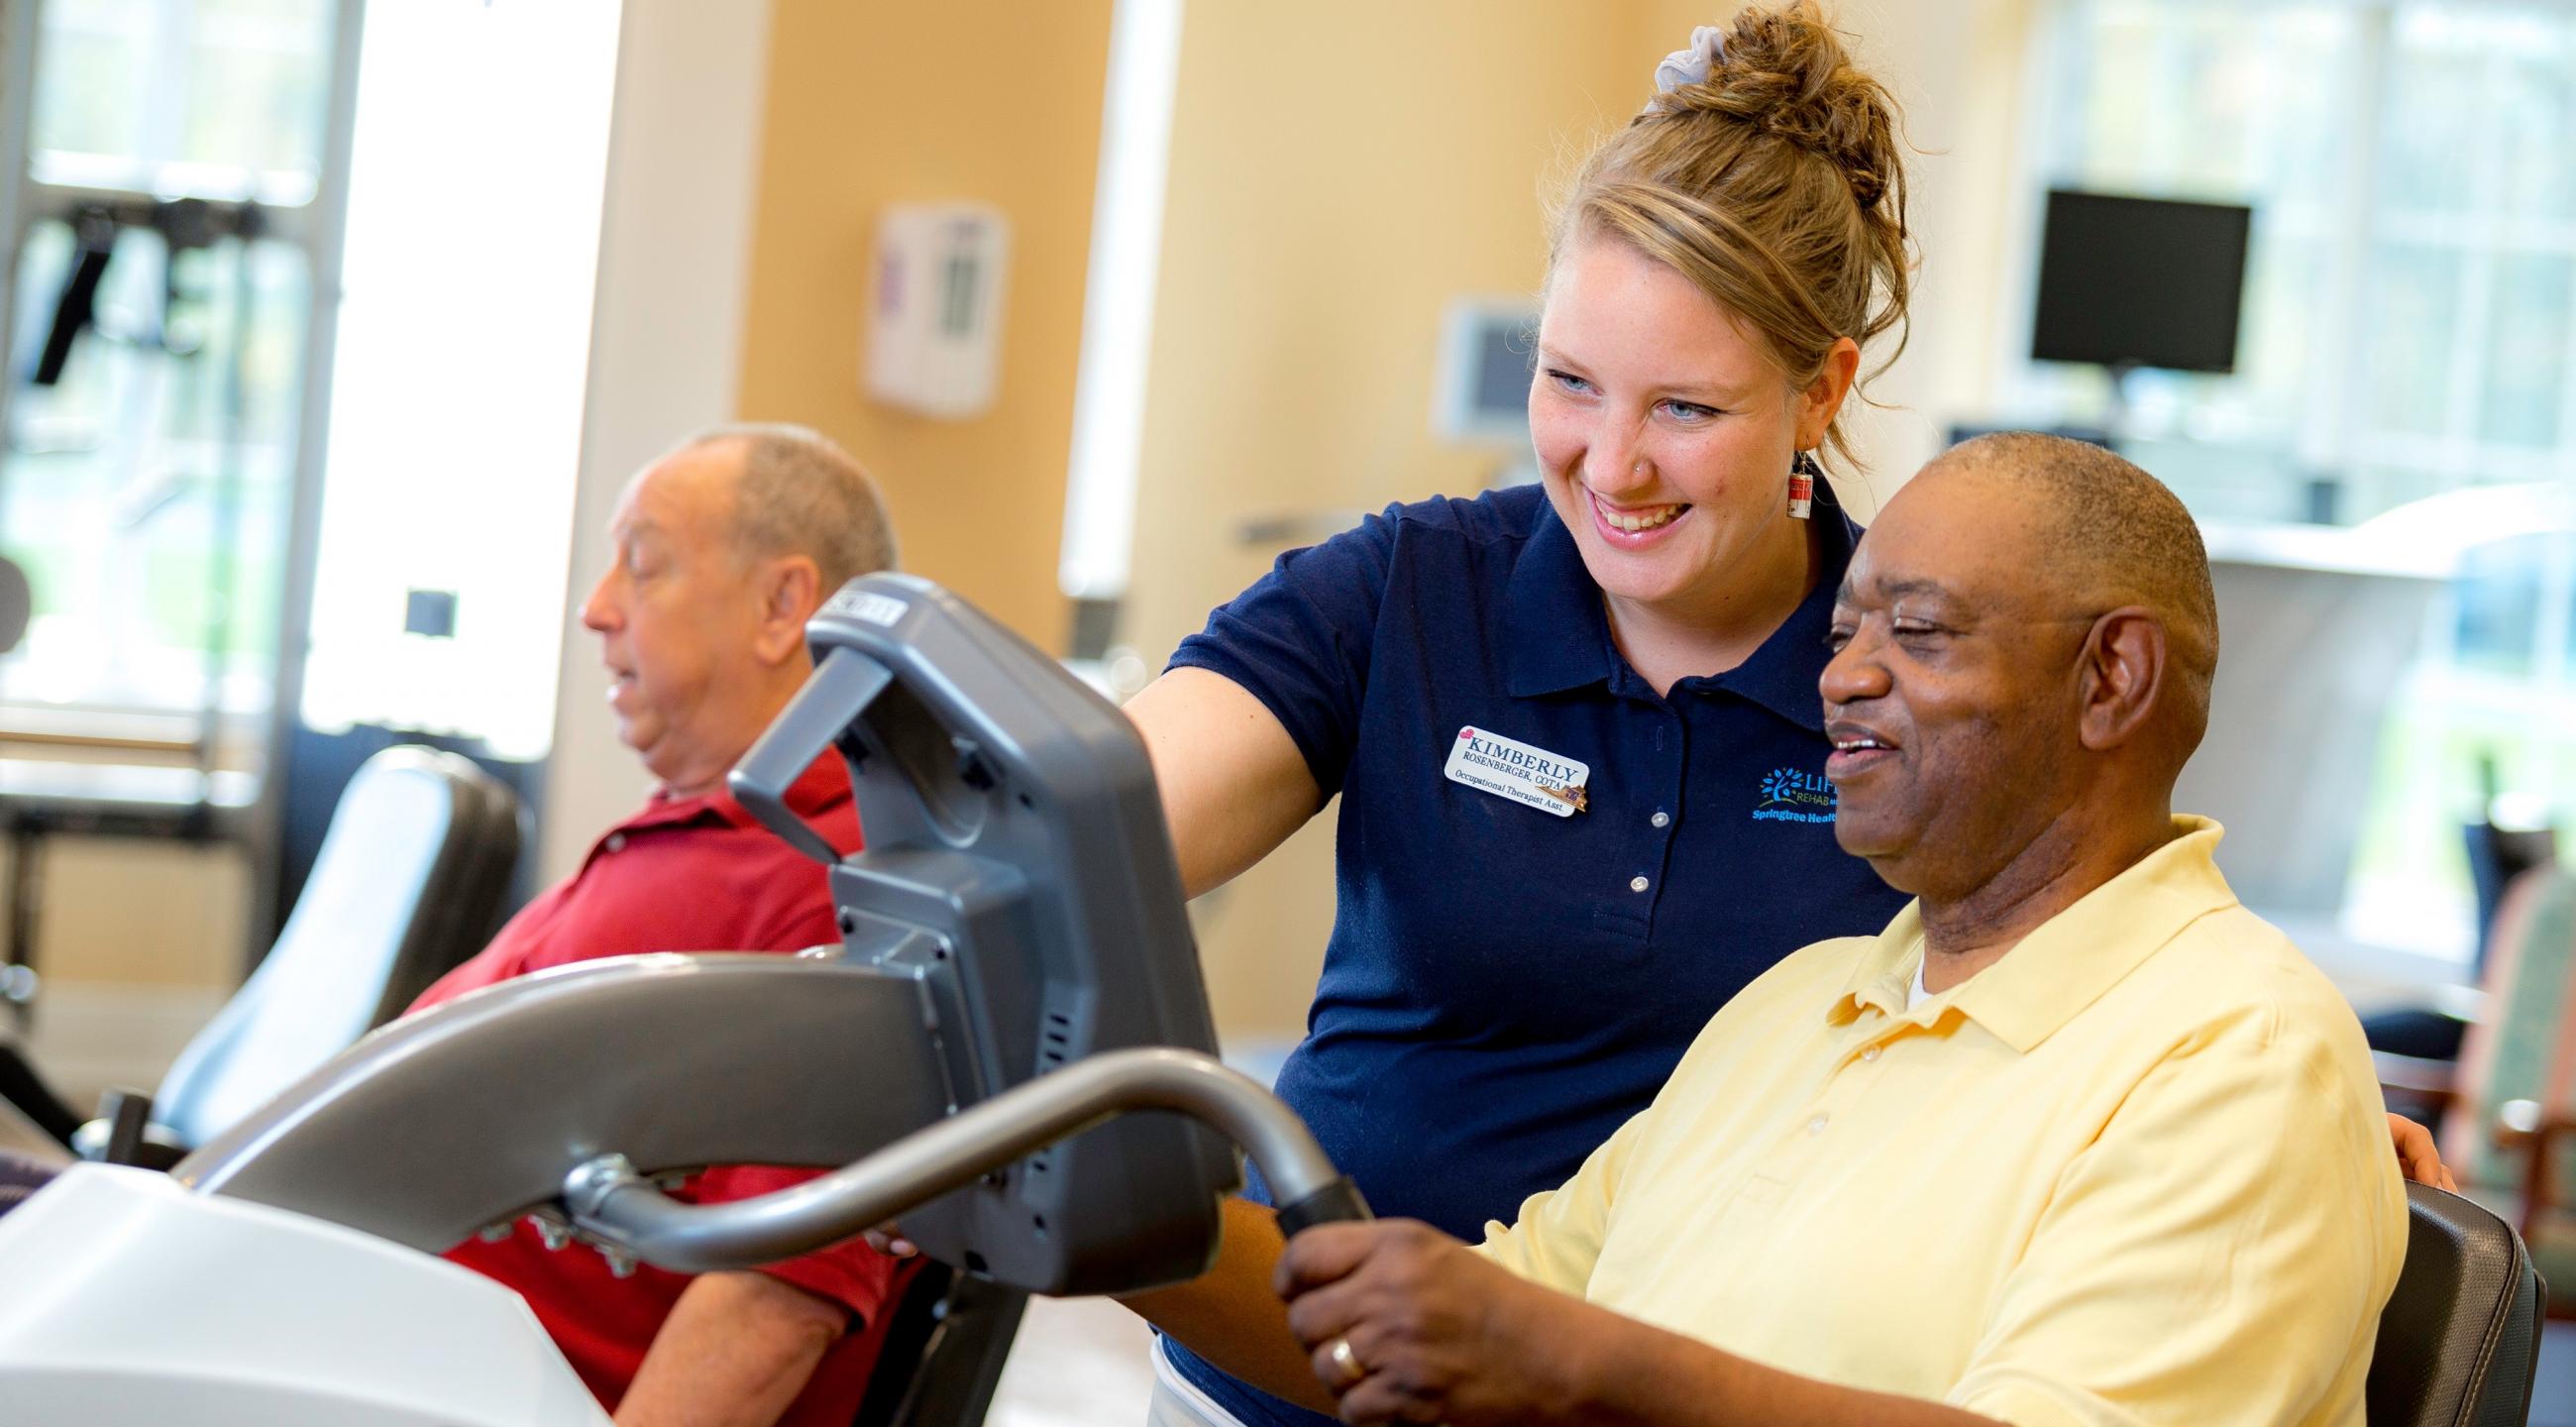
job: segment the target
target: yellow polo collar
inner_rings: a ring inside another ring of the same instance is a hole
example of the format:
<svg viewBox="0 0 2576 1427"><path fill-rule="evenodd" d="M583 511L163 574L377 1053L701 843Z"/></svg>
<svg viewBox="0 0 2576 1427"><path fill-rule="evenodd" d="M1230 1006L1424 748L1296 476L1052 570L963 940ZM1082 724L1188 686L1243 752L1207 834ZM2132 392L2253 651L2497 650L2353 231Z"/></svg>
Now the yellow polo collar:
<svg viewBox="0 0 2576 1427"><path fill-rule="evenodd" d="M1930 1027L1952 1011L1975 1021L2019 1053L2026 1054L2198 919L2237 904L2213 857L2224 831L2213 819L2176 816L2176 837L2021 940L2005 955L1958 987L1906 1009L1906 1001L1924 951L1919 901L1907 905L1877 938L1826 1015L1830 1024L1849 1024L1866 1008L1898 1022Z"/></svg>

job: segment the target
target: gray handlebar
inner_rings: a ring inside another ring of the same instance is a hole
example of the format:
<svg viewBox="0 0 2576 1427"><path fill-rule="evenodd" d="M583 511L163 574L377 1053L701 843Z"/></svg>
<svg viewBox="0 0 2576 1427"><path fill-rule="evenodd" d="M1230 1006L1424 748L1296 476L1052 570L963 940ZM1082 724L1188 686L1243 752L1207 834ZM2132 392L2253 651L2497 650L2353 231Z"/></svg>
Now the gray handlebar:
<svg viewBox="0 0 2576 1427"><path fill-rule="evenodd" d="M671 1199L617 1155L586 1162L567 1177L563 1199L574 1227L609 1248L678 1272L722 1272L788 1258L856 1235L1029 1153L1127 1111L1171 1110L1197 1117L1244 1147L1280 1196L1283 1231L1331 1219L1367 1218L1367 1209L1295 1114L1258 1083L1198 1052L1156 1047L1102 1053L1036 1078L917 1131L850 1165L788 1190L727 1204L698 1206Z"/></svg>
<svg viewBox="0 0 2576 1427"><path fill-rule="evenodd" d="M853 649L841 648L827 654L804 686L728 774L728 791L769 829L809 857L828 867L839 863L840 852L788 805L788 791L849 724L860 716L893 679L885 665Z"/></svg>

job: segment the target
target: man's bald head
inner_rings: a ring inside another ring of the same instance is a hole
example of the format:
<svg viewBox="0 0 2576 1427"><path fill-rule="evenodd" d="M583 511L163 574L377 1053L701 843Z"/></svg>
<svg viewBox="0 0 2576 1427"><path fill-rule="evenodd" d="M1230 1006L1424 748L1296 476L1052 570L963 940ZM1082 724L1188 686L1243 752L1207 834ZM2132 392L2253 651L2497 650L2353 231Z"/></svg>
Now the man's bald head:
<svg viewBox="0 0 2576 1427"><path fill-rule="evenodd" d="M2040 557L2029 568L2033 586L2061 604L2064 614L2091 616L2126 605L2153 611L2166 628L2175 698L2167 713L2176 737L2176 770L2204 735L2219 649L2218 616L2208 557L2196 521L2170 489L2130 461L2098 445L2034 432L1999 432L1971 439L1936 457L1915 480L1959 478L2000 484L2014 491L2015 503L2033 519Z"/></svg>
<svg viewBox="0 0 2576 1427"><path fill-rule="evenodd" d="M1967 443L1931 463L1889 501L1856 550L1836 600L1833 659L1821 681L1833 753L1826 772L1838 789L1837 840L1899 887L1937 899L1966 897L2037 848L2130 848L2165 838L2173 783L2204 733L2218 638L2208 565L2195 525L2176 498L2144 473L2112 453L2060 438L2010 434Z"/></svg>

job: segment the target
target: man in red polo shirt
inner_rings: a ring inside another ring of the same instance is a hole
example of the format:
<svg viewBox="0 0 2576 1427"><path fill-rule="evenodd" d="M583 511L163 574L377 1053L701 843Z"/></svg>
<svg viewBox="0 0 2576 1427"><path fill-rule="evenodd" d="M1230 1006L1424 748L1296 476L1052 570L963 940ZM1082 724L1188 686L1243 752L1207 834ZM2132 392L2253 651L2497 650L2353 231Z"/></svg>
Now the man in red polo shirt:
<svg viewBox="0 0 2576 1427"><path fill-rule="evenodd" d="M893 565L893 541L879 495L857 463L819 435L791 427L735 427L698 437L646 469L629 486L610 526L617 559L582 606L582 624L600 636L620 738L638 752L657 784L644 808L596 841L580 870L513 917L487 949L428 989L414 1009L550 966L657 950L798 950L838 941L824 870L766 831L724 789L725 775L809 675L804 623L847 578ZM548 1251L525 1220L501 1241L468 1240L446 1256L520 1291L569 1361L623 1427L847 1427L877 1356L903 1267L856 1242L755 1271L687 1276L645 1266L621 1280L587 1247ZM836 755L826 754L790 789L791 806L846 853L861 843L850 782ZM717 1167L692 1178L677 1196L703 1203L739 1199L811 1179L810 1171Z"/></svg>

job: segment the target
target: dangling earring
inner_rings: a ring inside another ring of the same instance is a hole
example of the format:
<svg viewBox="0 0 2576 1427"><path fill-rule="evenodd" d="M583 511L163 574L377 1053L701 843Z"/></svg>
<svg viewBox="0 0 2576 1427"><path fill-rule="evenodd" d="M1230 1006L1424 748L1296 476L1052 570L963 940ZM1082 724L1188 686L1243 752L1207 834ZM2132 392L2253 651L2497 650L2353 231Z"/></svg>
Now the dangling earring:
<svg viewBox="0 0 2576 1427"><path fill-rule="evenodd" d="M1789 478L1787 509L1790 518L1800 520L1810 519L1815 485L1822 473L1810 453L1802 451L1796 454Z"/></svg>

